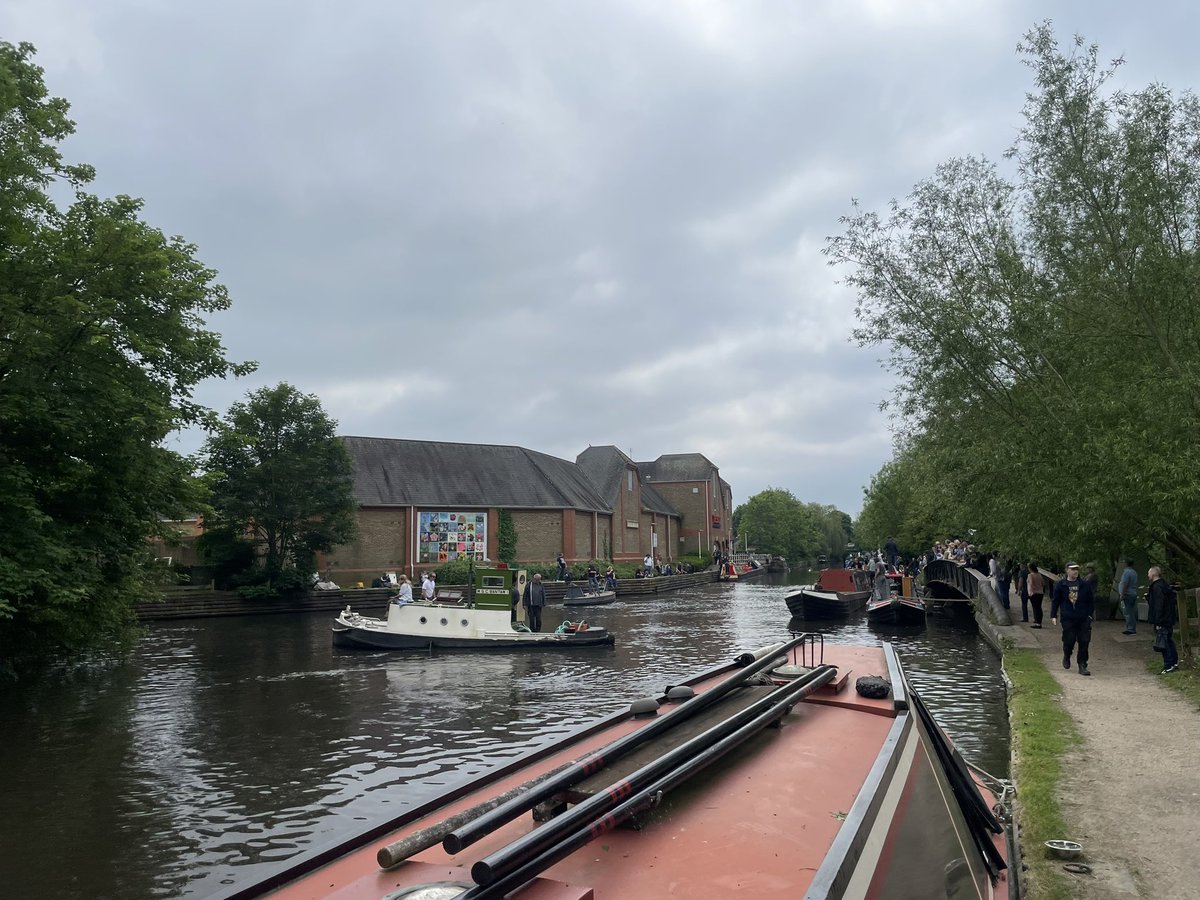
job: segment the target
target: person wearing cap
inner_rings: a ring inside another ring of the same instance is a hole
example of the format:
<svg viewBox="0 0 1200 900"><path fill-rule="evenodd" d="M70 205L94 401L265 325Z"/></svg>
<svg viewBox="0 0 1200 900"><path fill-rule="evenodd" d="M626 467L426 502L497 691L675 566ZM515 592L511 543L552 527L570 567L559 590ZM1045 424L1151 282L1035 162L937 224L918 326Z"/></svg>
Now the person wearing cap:
<svg viewBox="0 0 1200 900"><path fill-rule="evenodd" d="M1063 649L1063 669L1070 669L1072 654L1078 644L1076 657L1079 673L1087 677L1091 674L1088 668L1090 639L1094 614L1094 595L1088 583L1080 579L1079 565L1073 562L1068 564L1065 578L1055 583L1051 606L1051 624L1058 624L1061 618Z"/></svg>

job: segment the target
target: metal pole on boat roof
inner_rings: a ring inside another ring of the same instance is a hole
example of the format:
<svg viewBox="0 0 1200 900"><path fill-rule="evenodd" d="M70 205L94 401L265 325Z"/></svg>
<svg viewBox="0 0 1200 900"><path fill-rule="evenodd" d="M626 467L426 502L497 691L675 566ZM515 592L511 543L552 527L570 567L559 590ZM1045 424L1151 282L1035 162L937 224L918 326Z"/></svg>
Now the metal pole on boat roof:
<svg viewBox="0 0 1200 900"><path fill-rule="evenodd" d="M814 690L828 682L838 673L831 665L813 670L800 678L775 690L690 739L647 763L632 773L534 830L475 863L470 871L476 883L487 884L511 872L537 854L571 834L573 830L589 822L666 774L691 765L694 758L764 714L799 700L795 698L807 689Z"/></svg>
<svg viewBox="0 0 1200 900"><path fill-rule="evenodd" d="M683 705L579 760L564 773L537 786L468 824L454 830L442 842L447 853L455 854L550 797L608 765L632 750L713 704L733 690L744 685L748 678L774 665L777 659L805 640L804 635L783 643L778 654L766 656L742 669Z"/></svg>
<svg viewBox="0 0 1200 900"><path fill-rule="evenodd" d="M827 667L820 676L791 691L781 699L773 695L774 703L751 719L664 774L600 817L585 822L576 830L561 840L522 862L518 861L518 866L490 883L479 885L459 895L458 900L481 900L504 897L580 847L611 830L639 811L657 804L662 794L684 782L727 753L757 734L764 728L784 715L789 708L828 682L837 672L833 667ZM481 862L471 869L473 878Z"/></svg>

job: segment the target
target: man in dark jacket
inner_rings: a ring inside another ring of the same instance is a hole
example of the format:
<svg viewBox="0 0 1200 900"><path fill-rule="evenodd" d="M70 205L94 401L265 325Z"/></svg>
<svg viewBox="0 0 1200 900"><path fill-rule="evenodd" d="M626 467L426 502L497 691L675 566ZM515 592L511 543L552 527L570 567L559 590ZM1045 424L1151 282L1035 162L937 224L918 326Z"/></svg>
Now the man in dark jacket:
<svg viewBox="0 0 1200 900"><path fill-rule="evenodd" d="M545 589L542 583L541 573L534 575L532 581L526 584L523 596L523 604L526 610L526 617L528 626L532 632L540 632L542 608L545 604Z"/></svg>
<svg viewBox="0 0 1200 900"><path fill-rule="evenodd" d="M1056 625L1061 618L1063 649L1063 668L1070 669L1072 653L1078 643L1077 657L1079 673L1085 676L1091 676L1088 667L1089 649L1094 611L1094 595L1088 583L1080 579L1080 570L1077 563L1069 563L1066 577L1058 581L1054 588L1051 607L1051 622Z"/></svg>
<svg viewBox="0 0 1200 900"><path fill-rule="evenodd" d="M1162 578L1160 567L1151 567L1148 572L1149 581L1148 598L1148 622L1156 627L1156 643L1162 643L1163 667L1161 674L1170 674L1178 669L1178 653L1173 637L1173 629L1178 617L1178 613L1175 590ZM1164 635L1165 641L1157 640L1160 632Z"/></svg>

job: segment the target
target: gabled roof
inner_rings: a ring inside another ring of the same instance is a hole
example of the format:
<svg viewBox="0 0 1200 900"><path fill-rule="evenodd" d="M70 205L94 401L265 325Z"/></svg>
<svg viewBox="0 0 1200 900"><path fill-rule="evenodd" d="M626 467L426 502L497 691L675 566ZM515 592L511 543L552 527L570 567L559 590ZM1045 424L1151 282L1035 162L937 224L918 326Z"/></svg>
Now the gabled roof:
<svg viewBox="0 0 1200 900"><path fill-rule="evenodd" d="M642 507L648 511L675 516L681 515L661 495L646 483L640 464L635 462L614 445L591 446L577 456L576 462L596 487L598 493L610 509L615 509L628 465L634 467L641 482L641 493Z"/></svg>
<svg viewBox="0 0 1200 900"><path fill-rule="evenodd" d="M590 446L576 457L576 463L595 487L598 494L610 509L615 508L618 493L624 480L626 466L637 466L627 455L611 444L601 446Z"/></svg>
<svg viewBox="0 0 1200 900"><path fill-rule="evenodd" d="M582 468L568 461L520 447L348 436L341 437L353 463L355 500L365 506L486 506L512 508L569 508L587 511L610 512L611 506L604 501Z"/></svg>
<svg viewBox="0 0 1200 900"><path fill-rule="evenodd" d="M651 462L638 462L637 465L643 477L643 481L664 482L704 481L709 479L717 467L701 453L688 453L686 454L666 454Z"/></svg>

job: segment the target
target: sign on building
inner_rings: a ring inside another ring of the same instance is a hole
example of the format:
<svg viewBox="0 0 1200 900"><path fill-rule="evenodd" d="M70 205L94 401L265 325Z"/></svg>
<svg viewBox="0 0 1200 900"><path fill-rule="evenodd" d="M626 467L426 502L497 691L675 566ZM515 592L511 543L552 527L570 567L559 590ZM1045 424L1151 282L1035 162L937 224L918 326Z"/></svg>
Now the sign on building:
<svg viewBox="0 0 1200 900"><path fill-rule="evenodd" d="M487 559L487 513L467 512L440 512L420 512L419 517L419 562L445 562L462 558Z"/></svg>

